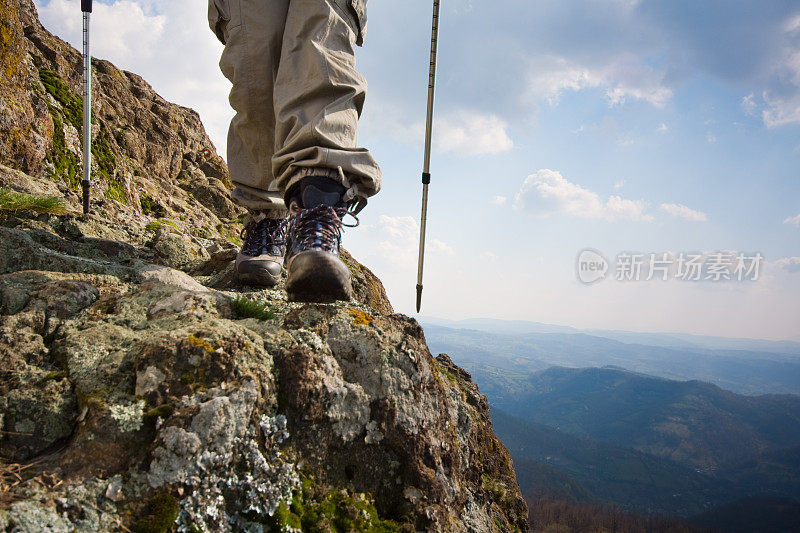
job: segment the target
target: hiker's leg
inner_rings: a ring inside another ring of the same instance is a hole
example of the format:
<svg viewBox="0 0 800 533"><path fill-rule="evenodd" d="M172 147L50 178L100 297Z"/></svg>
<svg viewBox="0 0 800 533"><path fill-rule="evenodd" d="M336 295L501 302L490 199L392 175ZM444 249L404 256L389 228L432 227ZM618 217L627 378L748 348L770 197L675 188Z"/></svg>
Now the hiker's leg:
<svg viewBox="0 0 800 533"><path fill-rule="evenodd" d="M233 84L230 96L230 104L236 112L229 129L227 159L231 178L236 186L232 194L234 200L251 210L271 210L271 216L282 216L286 212L282 194L273 176L271 163L275 147L275 115L273 101L273 92L279 64L286 20L290 0L209 0L210 22L220 38L226 45L220 61L222 72ZM213 25L215 17L222 21Z"/></svg>
<svg viewBox="0 0 800 533"><path fill-rule="evenodd" d="M274 106L276 117L275 143L276 148L271 165L277 188L284 192L307 176L324 176L352 187L351 192L365 198L378 192L381 184L381 169L367 149L357 147L357 122L363 108L367 82L355 69L354 45L361 42L366 21L364 0L292 0L287 16L274 91Z"/></svg>
<svg viewBox="0 0 800 533"><path fill-rule="evenodd" d="M228 164L231 178L235 185L231 197L250 211L246 221L242 247L236 257L235 271L239 280L245 284L272 287L280 280L285 247L276 241L275 235L287 211L272 174L271 161L274 150L275 119L273 103L273 93L286 17L290 0L209 0L209 24L225 46L220 62L221 71L233 84L229 102L236 112L230 126L228 138Z"/></svg>

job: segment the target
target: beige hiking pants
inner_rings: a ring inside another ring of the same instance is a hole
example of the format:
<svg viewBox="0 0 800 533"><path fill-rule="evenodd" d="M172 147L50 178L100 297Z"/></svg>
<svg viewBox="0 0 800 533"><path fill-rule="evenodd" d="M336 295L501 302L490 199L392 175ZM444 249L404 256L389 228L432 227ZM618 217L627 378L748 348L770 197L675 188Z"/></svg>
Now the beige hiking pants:
<svg viewBox="0 0 800 533"><path fill-rule="evenodd" d="M228 138L228 166L235 187L232 198L247 208L284 211L283 194L296 182L308 175L324 175L338 181L348 189L347 199L355 197L363 200L379 191L382 178L380 168L368 150L357 147L357 124L365 99L366 81L355 69L354 46L362 44L366 26L366 0L209 0L209 25L225 46L220 62L221 71L233 83L229 101L236 113L231 123Z"/></svg>

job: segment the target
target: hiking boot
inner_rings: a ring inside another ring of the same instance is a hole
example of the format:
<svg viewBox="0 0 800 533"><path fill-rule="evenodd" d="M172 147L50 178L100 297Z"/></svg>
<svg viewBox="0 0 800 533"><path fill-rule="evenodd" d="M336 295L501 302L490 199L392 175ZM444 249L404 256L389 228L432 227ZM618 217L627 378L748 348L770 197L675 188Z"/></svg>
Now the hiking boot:
<svg viewBox="0 0 800 533"><path fill-rule="evenodd" d="M242 237L244 242L235 260L235 271L240 282L250 285L269 287L275 286L280 279L285 248L282 242L280 233L285 219L266 218L262 213L255 216L251 215L243 230Z"/></svg>
<svg viewBox="0 0 800 533"><path fill-rule="evenodd" d="M351 273L338 256L341 243L342 219L348 212L342 197L345 188L327 178L312 177L303 181L299 193L290 200L290 216L288 224L286 265L288 273L286 288L289 301L328 302L339 300L350 300L352 296Z"/></svg>

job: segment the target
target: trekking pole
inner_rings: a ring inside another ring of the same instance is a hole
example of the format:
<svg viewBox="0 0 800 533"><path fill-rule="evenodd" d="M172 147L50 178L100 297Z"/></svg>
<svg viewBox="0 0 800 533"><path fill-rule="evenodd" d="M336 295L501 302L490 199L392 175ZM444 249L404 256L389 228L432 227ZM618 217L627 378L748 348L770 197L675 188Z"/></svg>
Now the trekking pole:
<svg viewBox="0 0 800 533"><path fill-rule="evenodd" d="M83 210L84 214L88 214L90 209L91 163L91 58L89 44L90 15L92 11L92 0L81 0L81 8L83 16L83 80L84 84L83 113L83 168L82 191Z"/></svg>
<svg viewBox="0 0 800 533"><path fill-rule="evenodd" d="M429 79L426 128L424 162L422 176L423 189L422 194L422 203L418 268L416 291L416 311L420 312L423 287L422 283L427 216L428 192L428 187L431 181L430 168L431 144L433 119L436 66L439 22L440 0L433 0L433 12L431 46Z"/></svg>

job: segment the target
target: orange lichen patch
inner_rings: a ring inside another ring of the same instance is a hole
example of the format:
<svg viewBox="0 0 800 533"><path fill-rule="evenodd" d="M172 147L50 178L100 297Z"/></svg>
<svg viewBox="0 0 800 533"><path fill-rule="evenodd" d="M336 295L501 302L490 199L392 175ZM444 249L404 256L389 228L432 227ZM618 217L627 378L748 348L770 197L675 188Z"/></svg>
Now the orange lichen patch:
<svg viewBox="0 0 800 533"><path fill-rule="evenodd" d="M371 325L374 320L373 317L360 310L354 309L349 309L348 311L354 318L354 325Z"/></svg>
<svg viewBox="0 0 800 533"><path fill-rule="evenodd" d="M204 349L207 352L211 353L215 352L217 348L210 343L194 335L189 335L186 340L193 346Z"/></svg>
<svg viewBox="0 0 800 533"><path fill-rule="evenodd" d="M5 51L11 44L13 39L10 30L5 26L0 26L0 52Z"/></svg>
<svg viewBox="0 0 800 533"><path fill-rule="evenodd" d="M2 59L2 73L8 81L15 77L24 58L19 42L22 30L17 13L4 1L0 6L0 59Z"/></svg>

